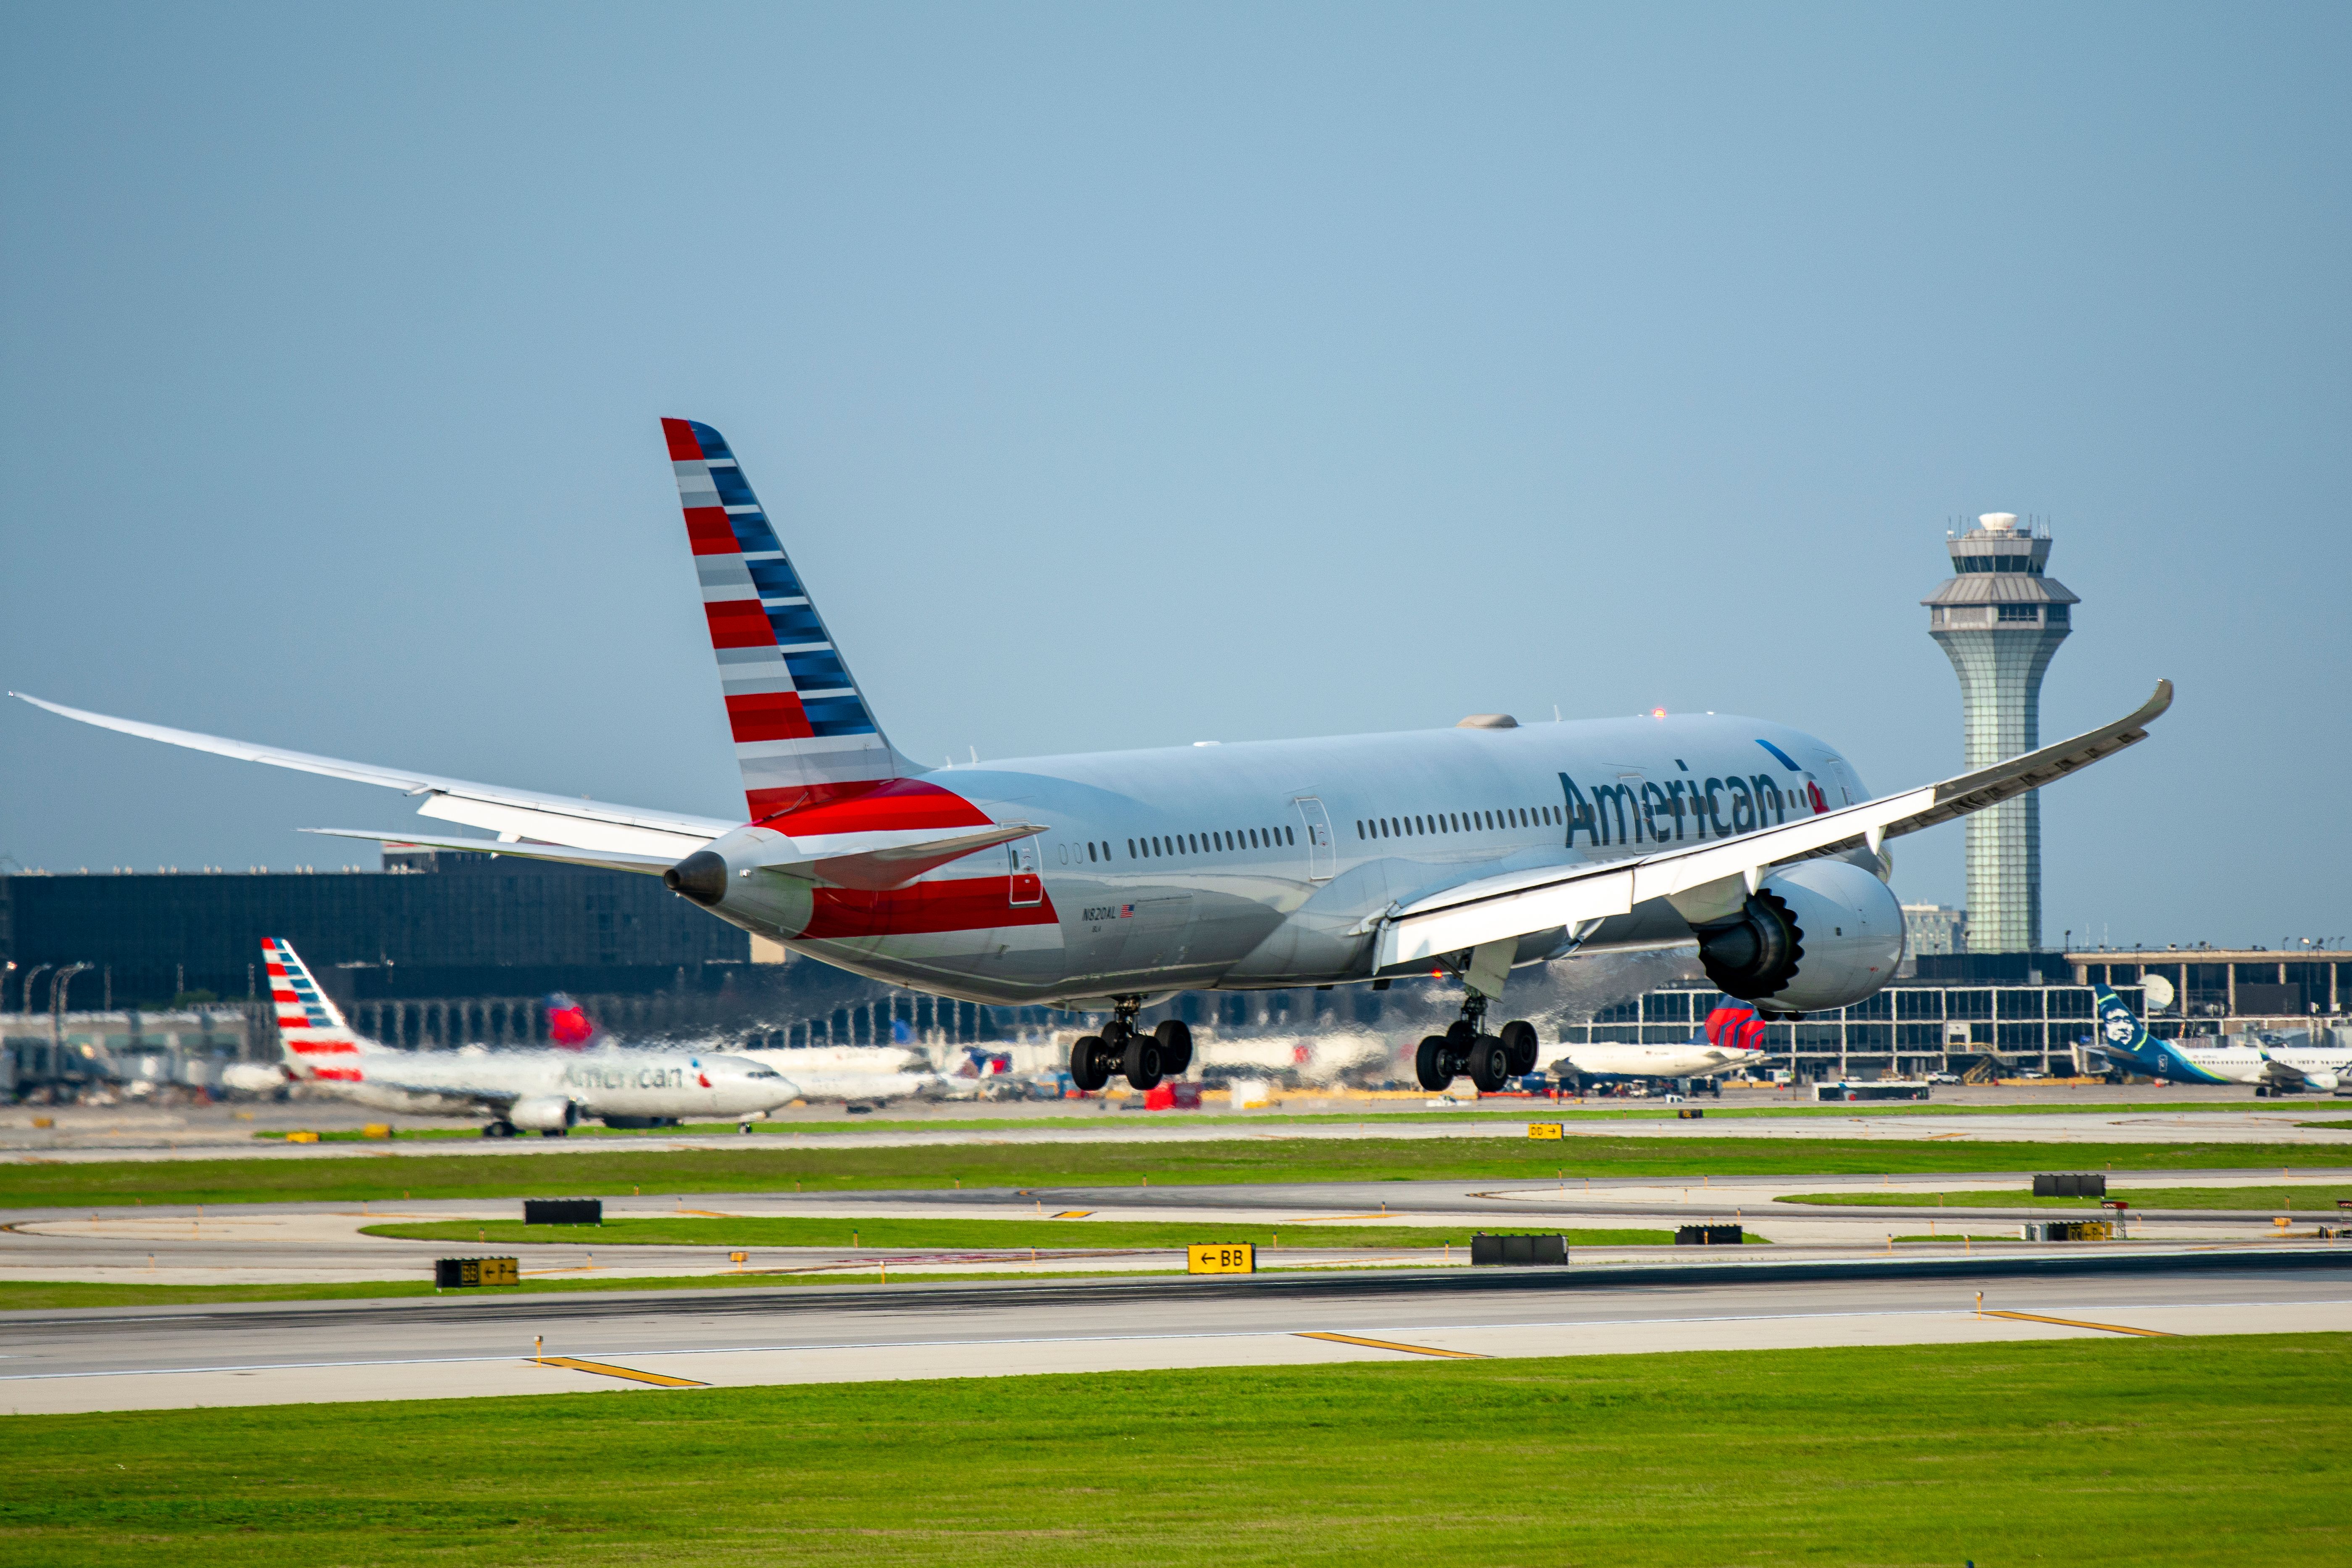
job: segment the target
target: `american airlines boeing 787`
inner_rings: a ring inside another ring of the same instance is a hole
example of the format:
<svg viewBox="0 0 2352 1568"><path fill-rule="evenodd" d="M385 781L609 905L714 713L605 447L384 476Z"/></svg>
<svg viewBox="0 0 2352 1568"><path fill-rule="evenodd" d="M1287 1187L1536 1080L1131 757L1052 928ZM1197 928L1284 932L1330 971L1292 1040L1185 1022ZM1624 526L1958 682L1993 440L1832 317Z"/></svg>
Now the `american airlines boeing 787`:
<svg viewBox="0 0 2352 1568"><path fill-rule="evenodd" d="M1449 730L1059 756L929 770L893 748L728 445L709 425L664 420L705 618L747 794L746 819L725 821L543 795L230 741L30 700L64 716L150 739L421 795L421 815L498 832L503 853L648 873L720 919L810 956L877 979L973 1001L1108 1009L1111 1023L1073 1046L1071 1076L1090 1089L1118 1075L1141 1089L1187 1067L1192 1040L1181 1021L1137 1029L1142 1006L1178 990L1331 986L1438 972L1461 978L1462 1017L1419 1047L1417 1073L1433 1089L1466 1072L1483 1089L1534 1067L1540 1046L1531 1025L1486 1023L1512 968L1580 952L1697 943L1706 972L1723 991L1782 1018L1861 1001L1894 978L1905 935L1882 842L2018 796L2141 740L2172 699L2168 681L2130 716L2079 737L1935 784L1874 799L1843 755L1821 740L1765 720L1677 715L1519 726L1506 715L1477 715ZM479 850L484 841L392 830L315 829L382 842Z"/></svg>

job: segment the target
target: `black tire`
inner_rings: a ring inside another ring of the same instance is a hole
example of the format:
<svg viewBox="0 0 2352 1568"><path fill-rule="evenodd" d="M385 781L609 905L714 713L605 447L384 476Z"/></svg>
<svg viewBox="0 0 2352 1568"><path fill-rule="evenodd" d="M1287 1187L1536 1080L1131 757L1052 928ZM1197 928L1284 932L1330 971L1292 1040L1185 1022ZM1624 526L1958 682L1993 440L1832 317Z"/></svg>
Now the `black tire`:
<svg viewBox="0 0 2352 1568"><path fill-rule="evenodd" d="M1158 1086L1163 1075L1162 1053L1157 1035L1136 1035L1129 1038L1122 1054L1121 1069L1130 1087L1138 1090L1148 1090Z"/></svg>
<svg viewBox="0 0 2352 1568"><path fill-rule="evenodd" d="M1514 1020L1504 1025L1498 1037L1508 1054L1511 1076L1520 1076L1536 1070L1540 1051L1539 1037L1534 1026L1525 1020Z"/></svg>
<svg viewBox="0 0 2352 1568"><path fill-rule="evenodd" d="M1169 1019L1157 1026L1154 1035L1160 1047L1161 1075L1168 1078L1179 1077L1188 1070L1192 1056L1192 1041L1189 1026L1180 1020Z"/></svg>
<svg viewBox="0 0 2352 1568"><path fill-rule="evenodd" d="M1423 1038L1417 1048L1415 1059L1416 1075L1422 1088L1432 1092L1440 1092L1450 1087L1454 1075L1446 1069L1444 1056L1448 1043L1444 1036L1431 1036Z"/></svg>
<svg viewBox="0 0 2352 1568"><path fill-rule="evenodd" d="M499 1120L487 1125L482 1130L482 1135L487 1138L513 1138L517 1131L511 1123Z"/></svg>
<svg viewBox="0 0 2352 1568"><path fill-rule="evenodd" d="M1449 1026L1444 1037L1457 1050L1466 1055L1477 1039L1476 1032L1468 1018L1458 1019Z"/></svg>
<svg viewBox="0 0 2352 1568"><path fill-rule="evenodd" d="M1069 1071L1076 1087L1088 1092L1100 1091L1108 1083L1109 1075L1106 1043L1099 1036L1085 1036L1074 1042L1071 1049Z"/></svg>
<svg viewBox="0 0 2352 1568"><path fill-rule="evenodd" d="M1510 1056L1500 1039L1494 1037L1480 1037L1472 1048L1469 1059L1469 1071L1474 1083L1483 1094L1499 1091L1510 1076Z"/></svg>
<svg viewBox="0 0 2352 1568"><path fill-rule="evenodd" d="M554 1138L568 1137L570 1129L566 1128L557 1128L542 1129L541 1135L547 1138Z"/></svg>

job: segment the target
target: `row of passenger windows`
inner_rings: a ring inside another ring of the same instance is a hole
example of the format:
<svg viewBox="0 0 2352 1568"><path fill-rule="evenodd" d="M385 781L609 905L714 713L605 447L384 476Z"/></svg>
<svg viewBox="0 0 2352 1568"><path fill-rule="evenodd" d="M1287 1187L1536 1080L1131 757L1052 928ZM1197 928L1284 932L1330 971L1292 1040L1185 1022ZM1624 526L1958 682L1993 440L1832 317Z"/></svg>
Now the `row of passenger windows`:
<svg viewBox="0 0 2352 1568"><path fill-rule="evenodd" d="M1566 826L1560 806L1532 807L1360 819L1356 824L1360 840L1491 830L1538 826Z"/></svg>
<svg viewBox="0 0 2352 1568"><path fill-rule="evenodd" d="M1181 854L1207 854L1296 845L1294 830L1286 826L1274 828L1254 828L1129 838L1129 858L1154 858ZM1108 845L1105 845L1105 858L1108 858Z"/></svg>

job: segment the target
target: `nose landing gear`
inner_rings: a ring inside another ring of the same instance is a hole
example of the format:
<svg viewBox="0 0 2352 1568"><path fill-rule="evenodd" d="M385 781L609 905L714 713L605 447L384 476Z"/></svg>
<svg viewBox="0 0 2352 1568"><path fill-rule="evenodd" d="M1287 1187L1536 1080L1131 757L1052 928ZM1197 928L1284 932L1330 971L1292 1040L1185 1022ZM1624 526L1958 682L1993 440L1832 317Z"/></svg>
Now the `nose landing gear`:
<svg viewBox="0 0 2352 1568"><path fill-rule="evenodd" d="M1416 1076L1423 1088L1435 1093L1446 1089L1456 1077L1467 1074L1480 1092L1497 1092L1508 1079L1535 1070L1540 1047L1536 1027L1522 1019L1506 1023L1497 1035L1486 1035L1481 1029L1490 999L1474 987L1466 988L1462 1016L1444 1035L1426 1037L1416 1050Z"/></svg>
<svg viewBox="0 0 2352 1568"><path fill-rule="evenodd" d="M1083 1036L1072 1044L1069 1070L1076 1088L1090 1092L1101 1090L1114 1074L1124 1077L1133 1089L1149 1090L1166 1078L1179 1076L1188 1069L1193 1049L1189 1026L1178 1019L1164 1020L1150 1032L1138 1031L1133 1022L1143 1003L1140 994L1114 997L1114 1017L1100 1036Z"/></svg>

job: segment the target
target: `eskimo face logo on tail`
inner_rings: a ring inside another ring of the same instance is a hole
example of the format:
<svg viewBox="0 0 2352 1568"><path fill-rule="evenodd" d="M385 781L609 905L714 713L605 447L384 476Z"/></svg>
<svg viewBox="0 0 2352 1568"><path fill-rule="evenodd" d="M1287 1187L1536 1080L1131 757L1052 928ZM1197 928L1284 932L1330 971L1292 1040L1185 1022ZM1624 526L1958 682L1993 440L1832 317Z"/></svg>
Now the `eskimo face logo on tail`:
<svg viewBox="0 0 2352 1568"><path fill-rule="evenodd" d="M2111 1047L2128 1047L2137 1033L2137 1023L2127 1008L2118 1002L2102 1010L2103 1036Z"/></svg>

